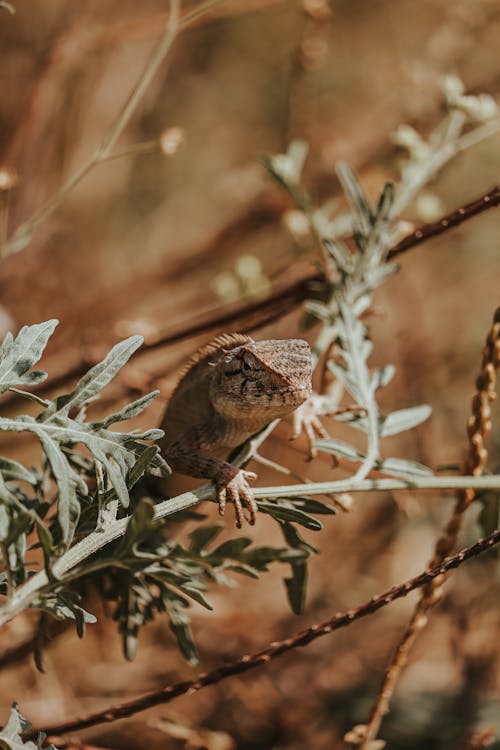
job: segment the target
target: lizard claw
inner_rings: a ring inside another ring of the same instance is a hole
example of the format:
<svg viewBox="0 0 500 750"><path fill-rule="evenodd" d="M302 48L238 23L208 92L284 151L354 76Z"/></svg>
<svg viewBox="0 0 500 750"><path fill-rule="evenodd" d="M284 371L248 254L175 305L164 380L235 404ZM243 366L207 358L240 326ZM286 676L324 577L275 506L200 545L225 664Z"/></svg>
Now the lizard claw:
<svg viewBox="0 0 500 750"><path fill-rule="evenodd" d="M313 398L309 398L293 413L293 433L290 439L295 440L304 431L308 444L308 457L310 461L317 456L317 450L313 445L316 435L327 440L330 436L322 424L318 416L316 405Z"/></svg>
<svg viewBox="0 0 500 750"><path fill-rule="evenodd" d="M220 515L224 515L227 500L232 501L235 507L236 523L237 528L241 528L244 516L250 525L254 525L256 520L257 506L253 496L252 491L248 483L248 479L256 479L257 475L253 472L239 470L229 481L222 479L217 481L217 496L219 504L219 511Z"/></svg>

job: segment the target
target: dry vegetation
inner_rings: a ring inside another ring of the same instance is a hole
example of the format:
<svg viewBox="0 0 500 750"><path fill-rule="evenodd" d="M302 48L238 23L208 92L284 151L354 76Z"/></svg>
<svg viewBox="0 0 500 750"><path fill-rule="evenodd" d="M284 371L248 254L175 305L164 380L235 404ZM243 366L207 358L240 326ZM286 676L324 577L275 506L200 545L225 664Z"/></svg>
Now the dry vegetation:
<svg viewBox="0 0 500 750"><path fill-rule="evenodd" d="M401 123L411 123L425 138L445 117L440 77L458 74L470 93L500 97L500 10L496 0L377 0L228 0L210 3L183 1L181 19L205 5L212 6L180 31L122 132L113 125L168 21L168 1L90 0L79 3L12 0L13 14L1 7L0 189L0 197L0 324L3 332L53 318L61 320L41 363L50 378L36 391L47 398L68 389L120 339L141 333L146 343L91 410L108 413L158 387L161 397L132 426L146 427L158 420L180 364L200 343L224 329L251 332L257 339L303 335L314 343L320 324L304 329L303 301L310 296L320 254L292 197L262 168L262 155L284 153L293 139L310 144L303 177L316 206L333 197L346 210L334 166L342 160L355 169L374 204L388 180L398 179L402 154L389 139ZM353 746L378 750L382 738L394 750L500 747L500 578L496 548L461 564L441 588L442 578L374 613L275 660L266 650L257 669L227 677L217 672L223 665L368 601L498 528L498 489L482 493L404 490L356 494L351 511L324 517L323 531L303 533L321 552L311 559L304 614L291 615L278 566L257 580L240 576L235 588L215 587L207 594L215 612L193 607L192 620L201 666L189 666L182 657L163 616L141 630L135 661L125 662L115 624L93 588L88 589L84 606L99 618L79 641L75 632L25 612L2 627L0 653L2 722L14 700L36 728L72 723L72 731L52 740L58 748L258 750L323 750ZM367 322L374 345L370 366L396 365L396 376L378 398L383 413L424 402L433 406L430 420L385 442L383 454L413 459L435 470L451 464L464 473L500 473L500 415L494 399L500 340L498 223L500 143L498 115L490 121L491 134L457 154L405 209L396 242L409 235L396 258L401 268L375 295ZM262 454L319 483L352 475L352 463L334 467L327 452L307 464L305 439L290 444L291 425L281 423L262 448ZM189 690L171 702L79 731L78 717L121 705L212 669L215 685ZM401 673L389 672L395 688L390 711L378 730L383 706L377 697L388 664L412 617L406 640L416 642ZM2 433L0 453L29 465L40 461L39 447L29 434ZM261 546L280 543L275 523L261 513L251 534ZM25 408L22 397L6 392L1 417L9 417ZM285 483L272 468L259 465L259 486ZM32 657L33 639L43 643L44 674L37 670ZM347 427L325 417L330 435L347 439ZM76 185L56 193L90 159L87 172ZM435 221L422 243L415 228ZM196 527L193 521L174 530L179 537ZM214 520L215 508L207 503L203 510ZM329 385L319 372L316 387ZM372 715L369 735L361 728Z"/></svg>

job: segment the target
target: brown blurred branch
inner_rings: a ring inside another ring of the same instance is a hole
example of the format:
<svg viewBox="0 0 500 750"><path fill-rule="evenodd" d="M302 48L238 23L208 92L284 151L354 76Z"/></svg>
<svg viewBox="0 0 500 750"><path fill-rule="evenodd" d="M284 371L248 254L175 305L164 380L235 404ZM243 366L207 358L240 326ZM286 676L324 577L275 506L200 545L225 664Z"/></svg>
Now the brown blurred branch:
<svg viewBox="0 0 500 750"><path fill-rule="evenodd" d="M435 222L422 225L413 232L406 236L390 250L389 257L392 258L421 243L433 237L440 235L452 228L456 227L477 215L487 210L500 204L500 185L496 185L494 188L484 194L479 198L446 215Z"/></svg>
<svg viewBox="0 0 500 750"><path fill-rule="evenodd" d="M157 705L165 704L182 695L194 693L207 686L215 684L228 677L246 672L298 647L307 645L318 638L333 632L375 612L394 601L407 595L412 591L426 585L472 558L500 543L500 529L455 555L444 560L436 567L429 569L377 596L360 606L347 612L335 615L323 623L314 625L284 640L273 642L267 647L255 653L246 655L235 661L198 676L195 680L183 681L149 693L141 697L88 715L79 719L74 719L44 728L49 735L57 735L80 730L102 723L125 718ZM25 737L34 738L40 730L31 730Z"/></svg>
<svg viewBox="0 0 500 750"><path fill-rule="evenodd" d="M476 391L472 400L472 414L467 423L468 445L468 453L463 470L464 474L478 476L482 474L488 457L485 441L492 427L490 403L496 398L496 372L500 366L500 307L495 312L492 325L488 333L483 351L481 366L476 382ZM425 627L428 621L427 612L441 599L444 576L436 578L425 588L393 657L387 669L368 722L363 732L362 742L357 743L366 748L377 736L383 717L387 712L396 685L402 670L407 662L409 653L420 633ZM442 534L436 543L433 557L428 565L432 568L438 566L452 551L456 544L465 512L476 497L476 492L470 489L458 492L456 502L451 516Z"/></svg>
<svg viewBox="0 0 500 750"><path fill-rule="evenodd" d="M159 349L206 332L213 332L220 328L231 328L248 333L257 330L299 307L305 299L320 292L324 281L319 274L309 274L282 288L277 287L266 299L229 308L225 307L210 314L205 313L173 329L162 332L158 337L146 341L138 354ZM500 185L474 201L446 215L435 223L424 225L405 237L390 250L388 257L392 258L410 250L428 239L443 233L500 203ZM241 233L260 229L276 221L284 210L286 204L281 200L270 200L267 194L263 203L258 202L250 209L237 216L213 237L195 256L199 257L216 249L222 244L231 241ZM94 365L98 360L90 356L83 356L74 350L68 356L68 350L46 362L46 367L53 376L38 388L39 394L48 393L83 375L89 367ZM18 398L13 394L7 394L5 399L13 403Z"/></svg>

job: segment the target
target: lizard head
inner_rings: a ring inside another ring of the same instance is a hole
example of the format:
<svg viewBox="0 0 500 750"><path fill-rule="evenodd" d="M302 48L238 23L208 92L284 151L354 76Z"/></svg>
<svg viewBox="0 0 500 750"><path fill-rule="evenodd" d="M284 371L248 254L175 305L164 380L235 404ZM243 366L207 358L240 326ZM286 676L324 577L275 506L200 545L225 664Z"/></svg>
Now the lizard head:
<svg viewBox="0 0 500 750"><path fill-rule="evenodd" d="M210 387L211 401L216 410L223 416L229 419L256 419L264 424L291 413L311 395L312 389L311 379L312 371L310 346L305 341L297 339L245 343L225 353L214 366Z"/></svg>

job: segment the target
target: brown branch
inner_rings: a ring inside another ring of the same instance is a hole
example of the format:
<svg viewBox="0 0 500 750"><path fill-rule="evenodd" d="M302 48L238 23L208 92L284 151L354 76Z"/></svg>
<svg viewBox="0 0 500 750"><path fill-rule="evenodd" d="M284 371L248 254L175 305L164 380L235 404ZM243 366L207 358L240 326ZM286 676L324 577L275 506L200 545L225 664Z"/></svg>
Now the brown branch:
<svg viewBox="0 0 500 750"><path fill-rule="evenodd" d="M266 299L229 308L225 307L207 317L206 313L189 320L185 324L161 334L156 338L145 342L138 355L159 349L206 332L212 332L219 328L233 328L246 333L258 330L300 306L304 300L321 293L321 286L326 284L319 274L310 274L273 293ZM482 212L500 203L500 185L476 200L443 217L437 222L423 226L405 237L389 251L388 257L391 259L409 250L434 236L441 234ZM266 206L253 206L250 218L245 214L234 219L216 235L215 241L211 240L210 247L237 237L243 227L259 228L274 223L285 209L283 201L269 201ZM68 362L68 353L64 352L64 367L57 367L59 356L54 356L55 366L48 360L46 368L56 374L37 389L40 394L48 393L83 375L98 360L78 355ZM8 393L5 398L13 404L19 397Z"/></svg>
<svg viewBox="0 0 500 750"><path fill-rule="evenodd" d="M375 612L394 601L427 584L470 559L500 543L500 529L490 535L442 562L435 568L429 569L377 596L360 606L348 612L337 614L323 623L314 625L284 640L273 642L267 647L258 652L244 656L235 661L198 676L195 680L183 681L146 694L136 699L82 717L43 728L49 735L57 735L80 730L99 724L125 718L157 705L165 704L182 695L194 693L207 686L215 684L228 677L246 672L298 647L307 645L316 639L350 624ZM40 730L35 729L26 734L27 739L35 737Z"/></svg>
<svg viewBox="0 0 500 750"><path fill-rule="evenodd" d="M500 204L500 185L497 185L477 199L444 216L435 222L427 224L421 226L398 242L389 252L389 258L392 258L429 239L444 233L450 229L456 227L477 215L487 210Z"/></svg>
<svg viewBox="0 0 500 750"><path fill-rule="evenodd" d="M495 312L492 325L487 337L483 353L480 372L476 381L476 391L472 400L472 414L467 423L468 445L468 453L462 473L477 476L483 473L488 454L485 445L486 438L491 429L491 413L490 404L495 398L496 372L500 366L500 307ZM359 744L367 748L377 736L383 717L387 712L398 679L407 662L410 650L428 621L427 613L440 599L442 594L441 589L444 577L437 577L425 588L392 659L386 670L384 678L371 712L368 724L359 730ZM437 566L454 550L465 512L477 495L474 490L466 489L458 492L456 501L451 517L436 544L434 554L429 564L432 569Z"/></svg>

